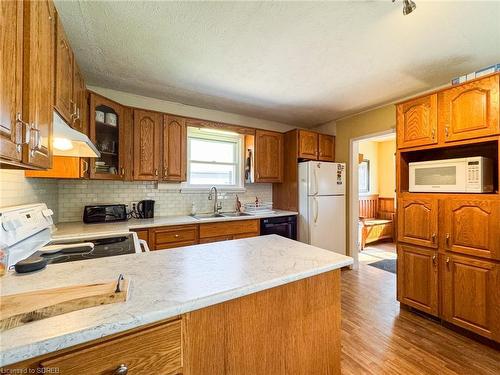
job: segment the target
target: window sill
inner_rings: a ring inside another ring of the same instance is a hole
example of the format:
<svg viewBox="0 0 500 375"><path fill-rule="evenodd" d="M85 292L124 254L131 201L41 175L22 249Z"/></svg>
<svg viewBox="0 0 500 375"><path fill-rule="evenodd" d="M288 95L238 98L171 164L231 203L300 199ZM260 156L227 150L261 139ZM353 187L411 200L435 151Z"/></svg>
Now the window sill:
<svg viewBox="0 0 500 375"><path fill-rule="evenodd" d="M180 190L181 193L192 193L201 192L208 193L210 189L213 186L182 186ZM246 192L246 188L245 187L227 186L214 186L217 188L218 192L233 193L242 193Z"/></svg>

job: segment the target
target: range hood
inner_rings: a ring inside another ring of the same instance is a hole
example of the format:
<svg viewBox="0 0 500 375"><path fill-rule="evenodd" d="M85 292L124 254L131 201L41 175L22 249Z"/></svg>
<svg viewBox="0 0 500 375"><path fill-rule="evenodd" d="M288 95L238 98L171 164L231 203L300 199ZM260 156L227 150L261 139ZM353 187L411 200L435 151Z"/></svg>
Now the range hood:
<svg viewBox="0 0 500 375"><path fill-rule="evenodd" d="M53 155L59 156L88 157L95 158L100 157L100 153L95 146L86 135L72 128L64 122L64 121L54 110L53 123Z"/></svg>

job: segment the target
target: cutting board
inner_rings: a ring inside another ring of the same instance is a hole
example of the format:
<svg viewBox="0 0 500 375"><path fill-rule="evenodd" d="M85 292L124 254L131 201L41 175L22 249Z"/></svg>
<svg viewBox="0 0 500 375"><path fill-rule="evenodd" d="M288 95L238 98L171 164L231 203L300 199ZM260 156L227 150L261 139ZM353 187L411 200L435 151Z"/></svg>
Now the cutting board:
<svg viewBox="0 0 500 375"><path fill-rule="evenodd" d="M74 311L106 304L109 304L126 301L128 296L129 282L126 278L120 282L120 291L116 292L117 281L109 281L92 284L83 284L59 288L49 289L10 295L0 297L0 332L23 325L30 322Z"/></svg>

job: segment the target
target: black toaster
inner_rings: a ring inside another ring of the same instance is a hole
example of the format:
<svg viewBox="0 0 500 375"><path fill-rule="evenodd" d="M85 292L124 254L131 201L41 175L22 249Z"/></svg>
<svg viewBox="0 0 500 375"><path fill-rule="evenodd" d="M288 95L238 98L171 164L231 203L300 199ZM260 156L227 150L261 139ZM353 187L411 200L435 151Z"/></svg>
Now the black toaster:
<svg viewBox="0 0 500 375"><path fill-rule="evenodd" d="M97 205L89 205L84 207L83 220L84 223L106 223L119 221L123 221L127 220L126 204L99 204Z"/></svg>

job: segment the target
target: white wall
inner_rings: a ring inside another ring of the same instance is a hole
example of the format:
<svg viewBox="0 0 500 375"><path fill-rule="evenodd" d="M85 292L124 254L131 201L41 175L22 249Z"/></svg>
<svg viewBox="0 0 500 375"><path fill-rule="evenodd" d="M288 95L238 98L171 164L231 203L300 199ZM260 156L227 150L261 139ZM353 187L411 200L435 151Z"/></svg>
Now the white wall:
<svg viewBox="0 0 500 375"><path fill-rule="evenodd" d="M133 94L94 86L88 86L88 89L124 105L158 111L183 116L219 122L223 122L231 124L283 132L296 128L296 126L292 126L287 124L271 121L225 112L197 107L182 104Z"/></svg>

